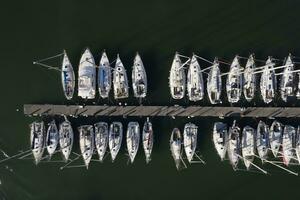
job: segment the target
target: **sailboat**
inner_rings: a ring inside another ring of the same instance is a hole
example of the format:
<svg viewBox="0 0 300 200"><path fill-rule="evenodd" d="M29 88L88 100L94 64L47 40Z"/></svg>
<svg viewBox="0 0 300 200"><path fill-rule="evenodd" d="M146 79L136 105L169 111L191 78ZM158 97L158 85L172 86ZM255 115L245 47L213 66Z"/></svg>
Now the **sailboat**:
<svg viewBox="0 0 300 200"><path fill-rule="evenodd" d="M300 99L300 73L298 73L298 83L296 95L297 99Z"/></svg>
<svg viewBox="0 0 300 200"><path fill-rule="evenodd" d="M127 134L126 138L127 144L127 148L131 164L132 162L133 164L136 155L139 148L140 134L140 130L139 123L137 122L129 122L127 130Z"/></svg>
<svg viewBox="0 0 300 200"><path fill-rule="evenodd" d="M280 91L281 97L284 102L287 102L288 98L293 97L294 95L294 86L295 82L294 73L291 71L294 71L294 65L290 54L287 58L285 62L285 66L286 66L283 71L283 73L281 77L280 87Z"/></svg>
<svg viewBox="0 0 300 200"><path fill-rule="evenodd" d="M188 70L187 77L187 93L190 101L198 101L203 99L204 95L204 84L202 72L199 64L195 55L193 54Z"/></svg>
<svg viewBox="0 0 300 200"><path fill-rule="evenodd" d="M210 71L208 75L207 82L207 91L209 99L211 103L212 104L216 104L221 103L220 96L221 98L222 87L222 83L220 71L219 67L219 63L217 59L215 59Z"/></svg>
<svg viewBox="0 0 300 200"><path fill-rule="evenodd" d="M291 160L295 159L294 143L294 139L296 134L296 131L294 127L289 125L285 125L282 138L282 149L283 159L283 163L287 166L290 164Z"/></svg>
<svg viewBox="0 0 300 200"><path fill-rule="evenodd" d="M145 98L147 93L147 78L145 69L141 58L139 54L137 53L135 57L134 62L132 69L132 83L133 87L134 97L139 98Z"/></svg>
<svg viewBox="0 0 300 200"><path fill-rule="evenodd" d="M111 89L111 67L109 61L109 60L105 51L103 51L100 61L99 65L98 76L98 90L101 98L107 98L109 97L109 93Z"/></svg>
<svg viewBox="0 0 300 200"><path fill-rule="evenodd" d="M239 161L240 151L240 129L236 124L236 120L234 120L232 127L229 128L229 135L228 150L227 148L228 153L228 157L231 164L234 170L236 170Z"/></svg>
<svg viewBox="0 0 300 200"><path fill-rule="evenodd" d="M254 55L251 54L248 59L246 65L243 75L244 75L243 92L246 100L249 102L254 98L256 89L256 76L254 72L255 70L255 66Z"/></svg>
<svg viewBox="0 0 300 200"><path fill-rule="evenodd" d="M186 81L186 77L184 69L180 58L178 53L176 52L173 60L170 72L169 80L169 84L171 95L173 99L181 99L184 97L185 93Z"/></svg>
<svg viewBox="0 0 300 200"><path fill-rule="evenodd" d="M178 171L180 168L181 161L182 159L181 155L182 151L182 137L179 129L178 128L174 128L171 135L170 140L170 147L172 156L175 162L175 164Z"/></svg>
<svg viewBox="0 0 300 200"><path fill-rule="evenodd" d="M73 144L74 136L72 127L70 121L67 120L67 118L65 118L65 121L60 124L59 129L59 140L60 150L61 150L64 161L67 162L71 153Z"/></svg>
<svg viewBox="0 0 300 200"><path fill-rule="evenodd" d="M89 49L87 47L81 57L79 65L78 74L78 96L83 98L86 99L91 99L95 98L96 86L96 67L93 55L92 54Z"/></svg>
<svg viewBox="0 0 300 200"><path fill-rule="evenodd" d="M216 122L215 124L214 122L213 135L213 142L216 150L222 161L225 159L228 146L228 137L227 124L220 122Z"/></svg>
<svg viewBox="0 0 300 200"><path fill-rule="evenodd" d="M260 121L257 128L256 145L257 150L258 154L262 161L266 160L268 156L269 144L269 129L268 125L267 125L262 121Z"/></svg>
<svg viewBox="0 0 300 200"><path fill-rule="evenodd" d="M151 155L153 146L154 139L153 132L152 123L150 122L148 116L147 119L145 123L144 124L143 129L143 133L142 137L143 141L143 146L146 159L146 163L149 163L151 159Z"/></svg>
<svg viewBox="0 0 300 200"><path fill-rule="evenodd" d="M113 163L120 149L122 141L123 135L123 128L122 123L118 122L114 122L110 125L109 138L109 147L112 161Z"/></svg>
<svg viewBox="0 0 300 200"><path fill-rule="evenodd" d="M276 79L274 67L275 63L273 62L271 57L269 57L268 60L267 60L262 73L260 81L260 89L262 98L264 102L268 104L272 102L275 96L275 94L277 86L277 81Z"/></svg>
<svg viewBox="0 0 300 200"><path fill-rule="evenodd" d="M34 157L35 163L36 165L41 161L45 146L44 137L45 133L45 129L44 122L42 121L40 122L34 122L30 124L30 140L32 153Z"/></svg>
<svg viewBox="0 0 300 200"><path fill-rule="evenodd" d="M300 126L298 126L295 138L295 151L297 159L300 165Z"/></svg>
<svg viewBox="0 0 300 200"><path fill-rule="evenodd" d="M92 156L94 152L94 130L92 125L84 125L79 127L78 126L79 138L79 144L81 152L86 168L88 169Z"/></svg>
<svg viewBox="0 0 300 200"><path fill-rule="evenodd" d="M270 128L269 140L271 149L274 156L274 157L278 157L277 156L280 150L282 143L283 126L279 121L275 120L272 124Z"/></svg>
<svg viewBox="0 0 300 200"><path fill-rule="evenodd" d="M99 158L100 162L104 162L103 161L106 151L108 144L108 124L105 122L99 122L94 124L95 134L95 145Z"/></svg>
<svg viewBox="0 0 300 200"><path fill-rule="evenodd" d="M114 93L114 97L115 99L119 99L128 98L129 94L128 89L128 80L126 71L122 62L118 54L117 57L114 70L113 73L113 79Z"/></svg>
<svg viewBox="0 0 300 200"><path fill-rule="evenodd" d="M62 85L65 97L69 100L73 98L74 91L75 87L75 76L73 68L71 63L69 59L65 50L64 50L63 54L63 58L61 70L61 77Z"/></svg>
<svg viewBox="0 0 300 200"><path fill-rule="evenodd" d="M255 156L255 129L249 126L247 126L243 128L241 145L242 151L242 155L244 163L248 171L250 169L251 163L253 163Z"/></svg>
<svg viewBox="0 0 300 200"><path fill-rule="evenodd" d="M58 146L59 140L59 135L57 126L54 119L48 124L49 126L47 130L46 141L46 145L48 153L50 157L54 154Z"/></svg>
<svg viewBox="0 0 300 200"><path fill-rule="evenodd" d="M194 156L197 145L197 134L198 128L195 124L191 123L187 123L184 128L183 139L184 148L187 158L187 159L190 164Z"/></svg>
<svg viewBox="0 0 300 200"><path fill-rule="evenodd" d="M239 63L238 56L235 56L235 57L230 67L230 70L228 76L227 74L226 88L227 92L228 102L233 103L237 103L240 99L240 98L242 91L242 77L241 73L242 71L241 67Z"/></svg>

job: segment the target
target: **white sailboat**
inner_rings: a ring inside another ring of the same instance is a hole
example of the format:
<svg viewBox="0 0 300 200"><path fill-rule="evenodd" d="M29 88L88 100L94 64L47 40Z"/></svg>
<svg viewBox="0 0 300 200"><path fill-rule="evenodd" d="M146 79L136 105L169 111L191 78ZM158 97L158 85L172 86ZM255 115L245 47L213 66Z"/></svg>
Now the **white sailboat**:
<svg viewBox="0 0 300 200"><path fill-rule="evenodd" d="M274 156L274 157L278 157L277 156L280 150L282 143L283 126L279 121L275 120L272 124L270 128L269 140L271 149Z"/></svg>
<svg viewBox="0 0 300 200"><path fill-rule="evenodd" d="M294 65L290 54L287 58L285 62L285 66L286 66L283 71L283 73L281 77L280 87L280 91L281 97L283 101L287 102L289 98L294 96L295 88L294 90L295 79L293 71L294 71Z"/></svg>
<svg viewBox="0 0 300 200"><path fill-rule="evenodd" d="M186 81L186 77L184 69L180 58L178 53L176 52L173 60L170 72L169 80L169 84L171 95L173 99L181 99L184 97L185 93Z"/></svg>
<svg viewBox="0 0 300 200"><path fill-rule="evenodd" d="M222 161L225 159L228 146L228 137L227 124L220 122L216 122L215 124L214 122L213 135L213 142L216 150Z"/></svg>
<svg viewBox="0 0 300 200"><path fill-rule="evenodd" d="M61 68L61 77L62 85L65 97L69 100L73 98L74 91L75 87L75 76L73 68L71 63L69 59L65 50L64 49L63 56L63 60Z"/></svg>
<svg viewBox="0 0 300 200"><path fill-rule="evenodd" d="M250 168L250 167L254 160L255 156L255 129L249 126L247 126L243 128L241 145L242 151L242 155L244 163L248 171Z"/></svg>
<svg viewBox="0 0 300 200"><path fill-rule="evenodd" d="M239 63L238 56L235 56L235 57L230 67L230 70L228 76L227 74L226 88L228 100L228 102L233 103L237 103L240 99L240 98L242 91L242 84L243 86L242 79L242 73L241 75L242 70L240 65Z"/></svg>
<svg viewBox="0 0 300 200"><path fill-rule="evenodd" d="M269 129L268 125L267 125L262 121L260 121L257 128L256 142L256 146L258 154L262 161L266 160L268 156L269 144Z"/></svg>
<svg viewBox="0 0 300 200"><path fill-rule="evenodd" d="M59 131L59 138L60 150L61 150L64 161L67 162L71 153L73 144L74 136L72 127L70 122L65 118L65 121L60 124Z"/></svg>
<svg viewBox="0 0 300 200"><path fill-rule="evenodd" d="M134 62L132 69L132 83L133 87L134 97L139 98L145 98L147 94L147 77L145 69L141 58L139 54L137 53L135 57Z"/></svg>
<svg viewBox="0 0 300 200"><path fill-rule="evenodd" d="M58 146L59 140L59 135L57 126L54 119L48 124L49 126L47 130L46 141L46 145L48 153L50 157L54 154Z"/></svg>
<svg viewBox="0 0 300 200"><path fill-rule="evenodd" d="M83 156L84 163L87 169L88 169L92 156L94 152L94 130L92 125L85 125L78 127L79 137L79 144L81 152L82 158Z"/></svg>
<svg viewBox="0 0 300 200"><path fill-rule="evenodd" d="M128 98L129 94L128 89L128 80L126 71L122 62L118 54L117 57L114 70L113 71L113 79L114 93L114 97L115 99L119 99Z"/></svg>
<svg viewBox="0 0 300 200"><path fill-rule="evenodd" d="M114 122L110 125L109 138L109 147L112 161L113 163L120 149L122 141L123 135L123 128L122 123L118 122Z"/></svg>
<svg viewBox="0 0 300 200"><path fill-rule="evenodd" d="M126 140L127 142L127 148L131 164L132 162L133 164L136 155L138 151L139 147L140 135L140 130L139 123L137 122L129 122L127 130Z"/></svg>
<svg viewBox="0 0 300 200"><path fill-rule="evenodd" d="M103 51L100 61L99 65L98 76L98 90L101 98L107 98L109 97L109 93L111 89L111 67L109 61L109 60L105 51Z"/></svg>
<svg viewBox="0 0 300 200"><path fill-rule="evenodd" d="M152 123L148 120L150 119L148 117L146 121L144 124L143 129L143 133L142 137L143 141L143 146L146 159L146 163L149 163L151 159L151 155L153 147L154 138L153 133Z"/></svg>
<svg viewBox="0 0 300 200"><path fill-rule="evenodd" d="M197 134L198 128L195 124L191 123L187 123L184 128L183 139L184 148L187 158L187 159L190 164L194 156L197 145Z"/></svg>
<svg viewBox="0 0 300 200"><path fill-rule="evenodd" d="M275 63L273 62L271 57L269 57L263 70L260 81L260 89L262 98L264 102L268 104L272 102L275 96L275 94L277 86L277 81L276 79L274 67Z"/></svg>
<svg viewBox="0 0 300 200"><path fill-rule="evenodd" d="M243 88L243 92L246 100L249 102L254 98L256 89L256 76L254 73L255 69L255 65L254 56L251 54L248 59L246 65L243 75L244 77Z"/></svg>
<svg viewBox="0 0 300 200"><path fill-rule="evenodd" d="M199 64L195 55L193 54L188 70L187 77L187 93L190 101L198 101L203 99L204 95L204 84L202 72Z"/></svg>
<svg viewBox="0 0 300 200"><path fill-rule="evenodd" d="M104 157L107 149L108 143L108 137L109 133L108 128L108 124L105 122L99 122L94 124L95 134L95 145L99 158L100 162L103 162Z"/></svg>
<svg viewBox="0 0 300 200"><path fill-rule="evenodd" d="M179 129L178 128L174 128L171 135L170 140L170 147L172 156L175 162L175 163L177 170L179 170L182 159L181 155L182 151L182 137Z"/></svg>
<svg viewBox="0 0 300 200"><path fill-rule="evenodd" d="M283 163L287 166L290 164L291 160L295 159L294 143L294 139L296 134L296 131L294 127L289 125L285 125L282 138L282 149L283 159Z"/></svg>
<svg viewBox="0 0 300 200"><path fill-rule="evenodd" d="M96 67L93 55L92 54L89 49L87 47L81 57L79 65L78 74L78 96L83 98L86 99L91 99L95 98L96 88Z"/></svg>
<svg viewBox="0 0 300 200"><path fill-rule="evenodd" d="M36 165L41 161L45 146L44 136L45 134L45 129L44 122L42 121L40 122L34 122L30 124L30 141L32 153L34 157L35 163Z"/></svg>
<svg viewBox="0 0 300 200"><path fill-rule="evenodd" d="M209 99L211 103L212 104L216 104L221 103L220 96L221 98L222 87L222 83L220 71L219 67L219 63L216 58L215 60L208 75L207 82L207 91Z"/></svg>
<svg viewBox="0 0 300 200"><path fill-rule="evenodd" d="M236 125L236 121L234 120L232 127L229 128L229 135L228 150L227 148L228 153L228 157L231 164L234 170L236 170L238 165L240 154L240 128Z"/></svg>

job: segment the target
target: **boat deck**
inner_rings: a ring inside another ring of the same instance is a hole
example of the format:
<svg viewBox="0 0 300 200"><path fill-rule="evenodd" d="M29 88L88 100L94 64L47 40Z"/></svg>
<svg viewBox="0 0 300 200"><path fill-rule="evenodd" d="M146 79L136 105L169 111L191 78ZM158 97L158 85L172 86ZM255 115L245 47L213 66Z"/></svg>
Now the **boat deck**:
<svg viewBox="0 0 300 200"><path fill-rule="evenodd" d="M270 118L281 117L289 118L296 117L300 117L300 107L252 107L244 108L236 107L196 106L190 106L186 107L180 106L119 106L97 105L88 105L84 106L80 105L63 105L41 104L24 104L24 114L28 116L52 116L56 115L77 116L112 116L135 117L151 116L164 117L249 117L253 118L262 117L266 117Z"/></svg>

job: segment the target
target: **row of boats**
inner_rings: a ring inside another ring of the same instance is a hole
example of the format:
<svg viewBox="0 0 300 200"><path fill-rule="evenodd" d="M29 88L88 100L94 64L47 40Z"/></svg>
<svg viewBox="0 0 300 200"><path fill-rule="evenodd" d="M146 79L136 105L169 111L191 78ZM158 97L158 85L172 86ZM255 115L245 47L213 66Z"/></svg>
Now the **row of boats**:
<svg viewBox="0 0 300 200"><path fill-rule="evenodd" d="M108 147L112 161L114 161L121 147L123 136L123 126L121 122L113 122L109 125L105 122L99 122L92 125L84 125L78 127L79 137L79 144L82 158L87 169L94 153L97 152L99 157L99 161L102 162ZM55 120L52 120L48 125L47 131L43 121L36 121L30 124L30 136L31 148L36 164L38 164L43 158L44 149L47 149L50 158L56 151L61 151L64 162L67 162L71 153L74 139L74 133L70 121L66 119L57 127ZM126 138L127 149L131 164L133 163L139 148L140 140L140 127L138 122L129 122L127 127ZM152 124L147 117L147 119L143 126L142 135L142 142L147 164L151 159L151 154L153 146L153 133Z"/></svg>
<svg viewBox="0 0 300 200"><path fill-rule="evenodd" d="M300 125L297 129L290 125L284 125L275 119L270 127L263 121L259 121L257 129L247 125L242 129L237 125L236 121L228 128L227 124L220 122L215 122L213 129L213 140L215 148L222 161L223 161L227 156L234 170L238 168L239 161L242 160L247 170L249 170L251 166L258 167L253 163L255 158L260 159L263 163L268 162L270 158L278 158L282 159L282 163L287 166L291 164L300 164ZM271 151L273 156L270 156Z"/></svg>
<svg viewBox="0 0 300 200"><path fill-rule="evenodd" d="M211 104L217 104L221 103L222 85L222 77L227 75L226 84L226 89L227 99L229 103L236 103L240 101L243 93L246 100L249 102L253 100L257 91L258 91L256 85L258 81L257 75L261 73L260 80L260 93L263 100L266 104L271 103L275 97L277 89L277 76L280 76L280 87L279 87L281 99L285 102L294 97L300 98L300 80L297 87L295 73L300 71L300 70L295 70L295 63L291 54L285 59L282 66L275 66L275 59L269 56L268 58L263 66L256 67L256 60L253 54L250 55L244 68L240 63L241 56L235 56L235 57L230 65L230 69L228 73L221 73L220 68L220 63L225 63L216 59L212 62L209 61L195 54L193 54L191 58L181 55L176 52L172 64L169 77L169 82L170 92L173 99L183 99L187 90L187 95L190 101L199 101L203 99L205 95L204 79L203 74L207 74L206 91ZM211 66L204 69L201 69L198 59L200 59L211 63ZM185 65L188 65L188 71L186 76ZM278 73L275 70L283 68L283 71ZM182 58L188 59L183 64Z"/></svg>
<svg viewBox="0 0 300 200"><path fill-rule="evenodd" d="M121 99L129 97L129 85L126 70L118 53L116 60L111 63L115 62L114 68L112 68L105 50L103 52L98 66L89 48L86 48L81 56L78 68L78 96L84 99L94 99L96 94L97 88L101 98L108 98L111 90L113 88L114 99ZM145 98L147 93L147 75L140 55L137 53L134 59L132 69L132 85L134 97L139 98ZM74 70L66 51L62 53L63 57L61 68L61 77L62 85L65 97L69 100L73 98L75 87L75 75ZM46 58L33 63L48 67L50 66L41 63L49 58Z"/></svg>

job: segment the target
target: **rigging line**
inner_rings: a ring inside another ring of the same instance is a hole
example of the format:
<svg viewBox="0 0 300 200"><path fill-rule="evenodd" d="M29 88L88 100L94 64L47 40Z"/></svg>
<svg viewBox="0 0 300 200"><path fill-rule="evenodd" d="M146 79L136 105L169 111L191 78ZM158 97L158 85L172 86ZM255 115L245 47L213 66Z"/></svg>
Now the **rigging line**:
<svg viewBox="0 0 300 200"><path fill-rule="evenodd" d="M21 155L30 152L28 151L32 151L32 149L30 149L24 152L19 153L9 157L2 160L0 160L0 163L4 162L13 158L17 157Z"/></svg>
<svg viewBox="0 0 300 200"><path fill-rule="evenodd" d="M194 55L195 57L207 62L211 64L214 64L214 62L212 62L206 59L195 54Z"/></svg>
<svg viewBox="0 0 300 200"><path fill-rule="evenodd" d="M63 53L59 53L61 54L58 54L54 56L49 57L35 61L36 62L41 62L49 60L54 58L59 57L65 54Z"/></svg>
<svg viewBox="0 0 300 200"><path fill-rule="evenodd" d="M45 64L38 62L33 62L34 65L39 65L47 68L50 69L56 70L62 72L62 70L61 70L56 67L55 67Z"/></svg>

